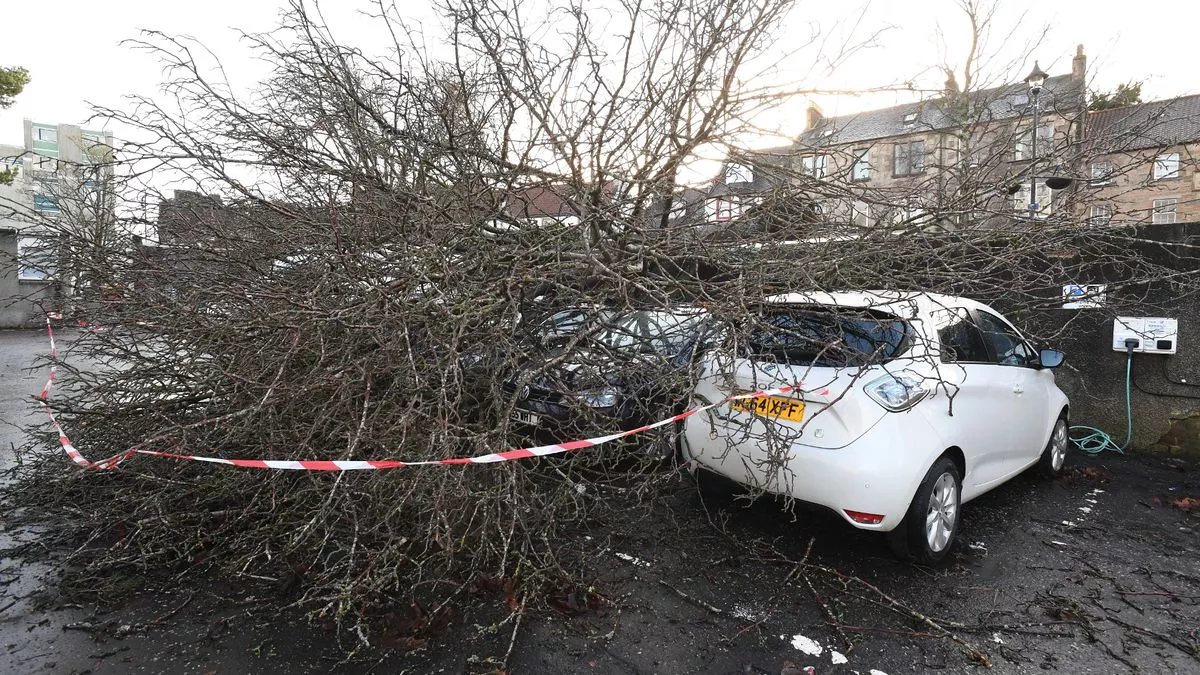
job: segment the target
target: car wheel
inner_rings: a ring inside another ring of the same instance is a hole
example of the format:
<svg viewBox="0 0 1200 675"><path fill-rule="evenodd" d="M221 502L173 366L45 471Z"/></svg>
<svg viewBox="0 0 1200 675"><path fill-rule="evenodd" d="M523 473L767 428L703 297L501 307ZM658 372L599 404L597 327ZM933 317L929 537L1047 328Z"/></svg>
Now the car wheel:
<svg viewBox="0 0 1200 675"><path fill-rule="evenodd" d="M933 565L945 558L953 544L959 528L961 485L961 476L959 470L949 458L941 457L933 464L923 479L903 520L888 536L892 549L898 556L920 564Z"/></svg>
<svg viewBox="0 0 1200 675"><path fill-rule="evenodd" d="M1065 417L1059 417L1055 423L1049 439L1037 464L1037 472L1047 478L1057 478L1062 472L1070 445L1069 426Z"/></svg>

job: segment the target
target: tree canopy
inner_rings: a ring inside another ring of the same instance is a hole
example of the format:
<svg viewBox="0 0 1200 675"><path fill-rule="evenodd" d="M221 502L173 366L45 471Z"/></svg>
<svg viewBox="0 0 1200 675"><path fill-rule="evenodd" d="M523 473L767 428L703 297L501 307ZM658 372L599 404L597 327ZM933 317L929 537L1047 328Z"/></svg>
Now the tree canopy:
<svg viewBox="0 0 1200 675"><path fill-rule="evenodd" d="M1092 92L1091 100L1088 107L1089 111L1096 111L1138 104L1142 103L1141 93L1143 82L1139 81L1119 84L1112 92Z"/></svg>
<svg viewBox="0 0 1200 675"><path fill-rule="evenodd" d="M0 109L5 109L11 106L15 97L19 94L30 81L29 71L22 67L0 67Z"/></svg>

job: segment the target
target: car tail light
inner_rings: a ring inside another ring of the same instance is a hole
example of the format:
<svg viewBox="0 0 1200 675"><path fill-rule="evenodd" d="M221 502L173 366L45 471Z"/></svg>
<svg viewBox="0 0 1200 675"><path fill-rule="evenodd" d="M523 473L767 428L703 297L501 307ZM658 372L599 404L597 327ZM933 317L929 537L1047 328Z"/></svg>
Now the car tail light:
<svg viewBox="0 0 1200 675"><path fill-rule="evenodd" d="M932 390L925 383L925 378L919 374L909 370L902 370L894 373L889 373L866 384L864 390L869 397L887 410L894 412L904 411L914 406L930 394Z"/></svg>
<svg viewBox="0 0 1200 675"><path fill-rule="evenodd" d="M884 519L884 515L853 511L851 510L845 510L844 512L853 520L858 523L872 525L879 524Z"/></svg>

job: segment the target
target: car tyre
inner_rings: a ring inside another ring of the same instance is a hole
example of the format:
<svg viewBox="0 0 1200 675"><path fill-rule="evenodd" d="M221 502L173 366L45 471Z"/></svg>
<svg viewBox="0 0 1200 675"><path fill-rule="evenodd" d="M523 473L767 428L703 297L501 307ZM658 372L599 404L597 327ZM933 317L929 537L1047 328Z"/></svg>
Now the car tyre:
<svg viewBox="0 0 1200 675"><path fill-rule="evenodd" d="M961 474L956 465L947 457L942 457L933 463L920 484L905 516L899 525L888 534L888 540L895 554L901 558L925 565L933 565L942 561L952 547L959 529L961 505Z"/></svg>
<svg viewBox="0 0 1200 675"><path fill-rule="evenodd" d="M1060 416L1056 421L1049 438L1037 465L1037 472L1042 476L1048 479L1054 479L1061 475L1071 443L1068 421L1065 416Z"/></svg>

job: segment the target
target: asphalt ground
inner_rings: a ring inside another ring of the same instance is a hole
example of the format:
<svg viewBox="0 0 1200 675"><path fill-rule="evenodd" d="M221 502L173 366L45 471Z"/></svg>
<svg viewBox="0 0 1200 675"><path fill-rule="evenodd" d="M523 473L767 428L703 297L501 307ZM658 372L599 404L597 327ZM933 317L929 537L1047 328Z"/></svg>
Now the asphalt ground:
<svg viewBox="0 0 1200 675"><path fill-rule="evenodd" d="M10 525L10 514L0 514L0 673L158 673L489 672L512 644L509 673L796 673L805 665L820 673L886 673L965 672L1200 673L1200 512L1194 510L1200 489L1195 460L1133 454L1092 457L1074 452L1064 476L1051 482L1027 474L964 506L962 530L948 561L934 569L893 560L882 538L853 530L828 513L785 508L778 500L746 501L726 492L700 492L684 470L665 470L654 478L654 500L648 505L560 543L583 562L577 573L591 584L549 592L547 610L527 613L515 633L502 590L479 588L431 636L415 639L402 612L391 618L392 631L373 638L378 650L360 651L350 658L329 625L311 625L284 608L286 597L278 583L185 576L130 580L130 592L118 598L72 598L57 592L62 576L81 573L56 564L63 551L45 549L43 531ZM40 415L31 398L45 382L45 369L25 371L47 346L39 331L0 331L0 463L8 467L24 437L16 425ZM618 489L589 496L595 499L625 499ZM77 470L63 457L63 471Z"/></svg>

